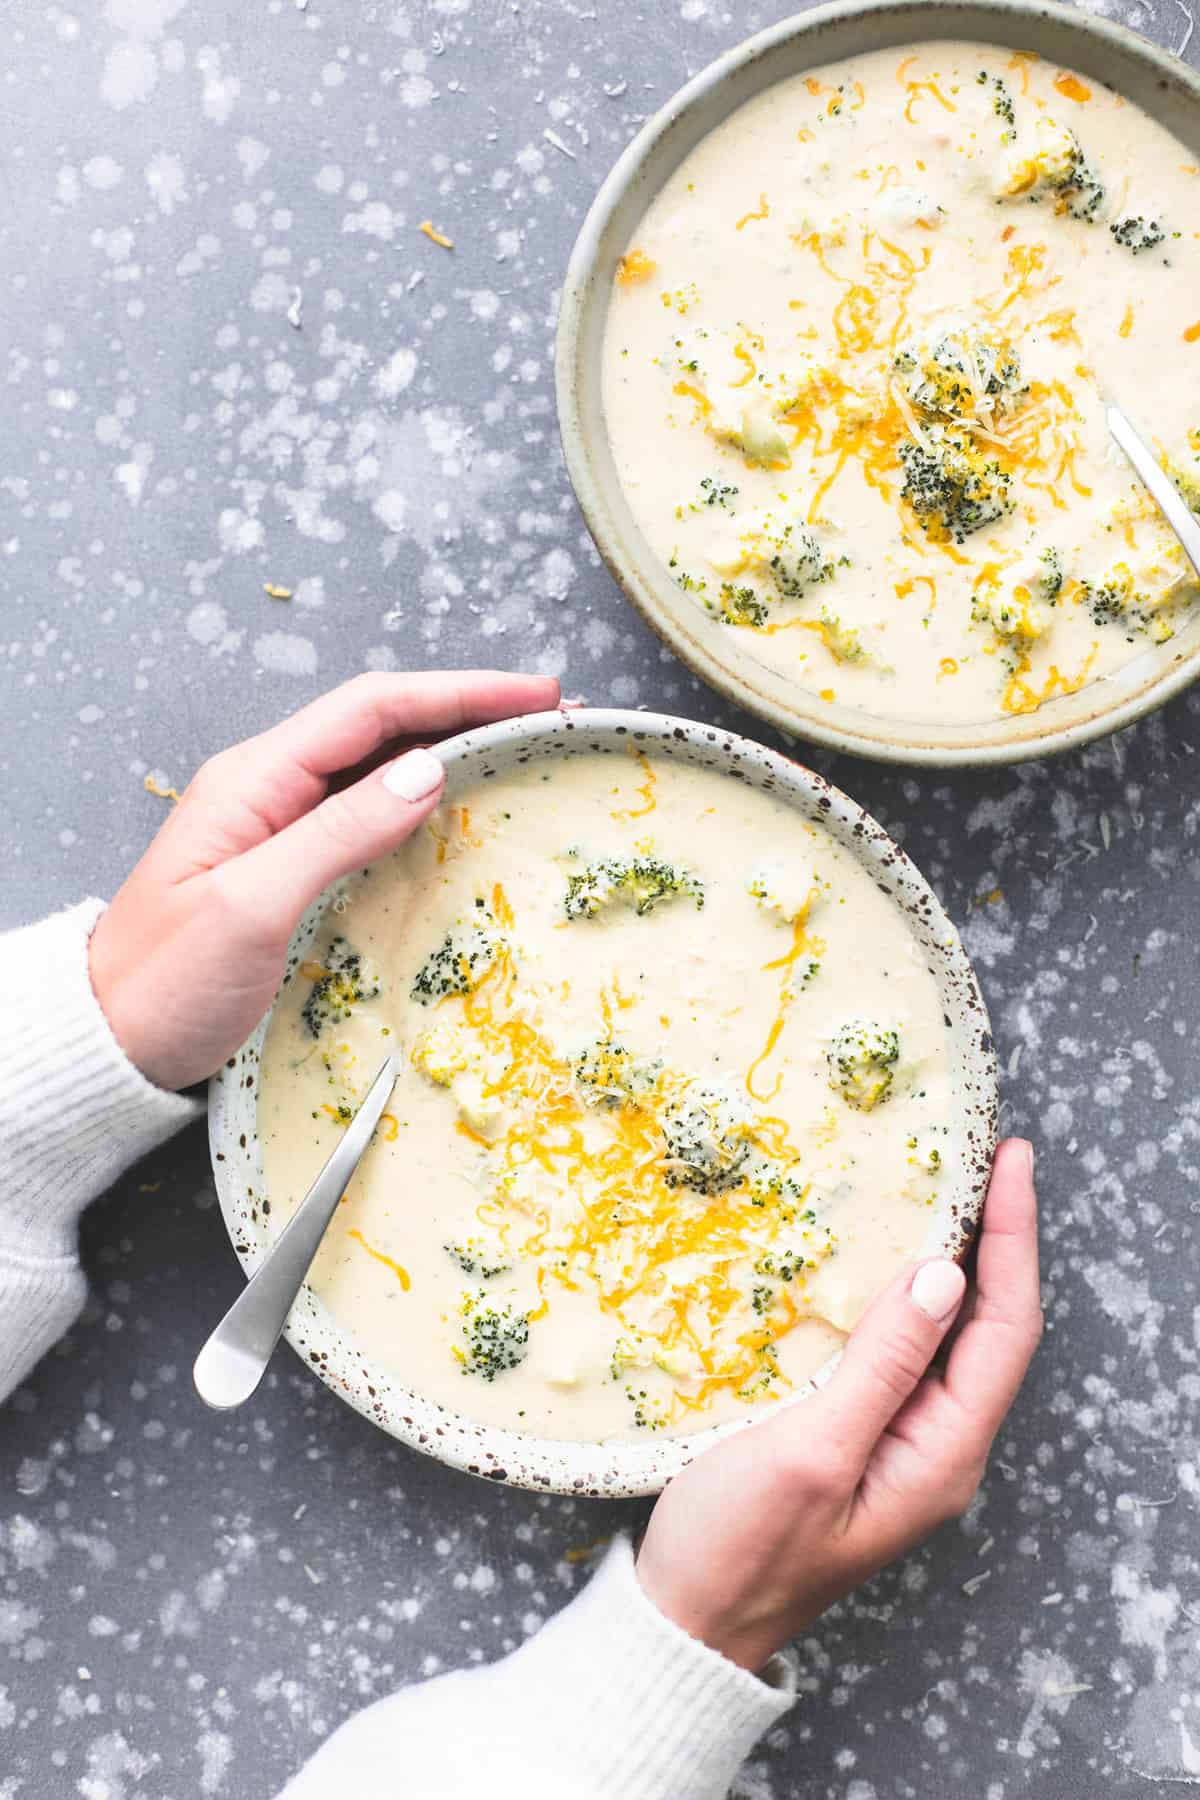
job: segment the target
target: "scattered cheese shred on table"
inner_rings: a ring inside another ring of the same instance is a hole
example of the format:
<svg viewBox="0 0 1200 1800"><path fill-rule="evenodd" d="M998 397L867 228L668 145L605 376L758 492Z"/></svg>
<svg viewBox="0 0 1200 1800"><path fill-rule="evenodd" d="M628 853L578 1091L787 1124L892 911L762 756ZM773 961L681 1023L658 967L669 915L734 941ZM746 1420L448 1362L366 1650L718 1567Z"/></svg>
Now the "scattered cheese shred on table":
<svg viewBox="0 0 1200 1800"><path fill-rule="evenodd" d="M420 223L418 229L434 243L448 250L454 248L454 241L450 238L437 230L433 225L431 220L427 219Z"/></svg>
<svg viewBox="0 0 1200 1800"><path fill-rule="evenodd" d="M179 803L180 795L175 787L171 786L164 787L157 780L153 774L148 774L144 779L144 790L158 798L169 800L173 803Z"/></svg>
<svg viewBox="0 0 1200 1800"><path fill-rule="evenodd" d="M272 599L282 601L291 600L294 591L287 587L271 583L264 583L263 592Z"/></svg>

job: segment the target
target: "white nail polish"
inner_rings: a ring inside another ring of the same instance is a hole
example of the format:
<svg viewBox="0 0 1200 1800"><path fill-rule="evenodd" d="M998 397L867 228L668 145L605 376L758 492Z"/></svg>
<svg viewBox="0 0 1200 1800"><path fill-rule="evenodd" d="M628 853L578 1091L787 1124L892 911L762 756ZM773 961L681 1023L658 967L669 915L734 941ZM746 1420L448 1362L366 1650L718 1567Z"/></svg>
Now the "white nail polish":
<svg viewBox="0 0 1200 1800"><path fill-rule="evenodd" d="M399 758L388 767L383 776L383 785L389 792L410 803L418 802L434 792L441 784L443 777L443 766L438 758L427 749L417 748Z"/></svg>
<svg viewBox="0 0 1200 1800"><path fill-rule="evenodd" d="M948 1260L936 1260L925 1264L919 1269L913 1279L910 1292L914 1304L934 1322L941 1324L955 1311L965 1292L965 1279L959 1266Z"/></svg>

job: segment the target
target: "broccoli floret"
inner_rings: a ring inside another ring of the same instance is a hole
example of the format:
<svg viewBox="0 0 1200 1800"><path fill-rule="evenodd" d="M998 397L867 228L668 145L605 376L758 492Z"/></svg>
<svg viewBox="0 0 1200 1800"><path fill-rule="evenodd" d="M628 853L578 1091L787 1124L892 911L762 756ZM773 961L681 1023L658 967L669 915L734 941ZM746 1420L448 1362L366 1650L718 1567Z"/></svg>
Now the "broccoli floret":
<svg viewBox="0 0 1200 1800"><path fill-rule="evenodd" d="M610 903L619 902L631 907L638 916L648 914L659 902L679 896L691 897L699 911L704 905L704 884L686 869L649 855L638 854L631 857L603 857L568 875L564 909L568 920L594 917Z"/></svg>
<svg viewBox="0 0 1200 1800"><path fill-rule="evenodd" d="M653 1089L661 1072L662 1062L638 1059L624 1046L607 1041L599 1041L589 1046L575 1058L572 1066L584 1100L590 1105L611 1108L635 1101Z"/></svg>
<svg viewBox="0 0 1200 1800"><path fill-rule="evenodd" d="M768 560L770 575L781 596L786 599L800 598L813 584L832 578L834 564L823 556L820 543L812 531L790 524L783 528L773 540L773 548Z"/></svg>
<svg viewBox="0 0 1200 1800"><path fill-rule="evenodd" d="M816 1261L805 1257L803 1252L790 1248L779 1252L769 1251L760 1256L754 1265L755 1273L773 1277L788 1284L806 1269L819 1266Z"/></svg>
<svg viewBox="0 0 1200 1800"><path fill-rule="evenodd" d="M826 608L822 610L820 622L822 641L836 662L853 664L867 660L867 653L861 642L857 628L847 627L838 616Z"/></svg>
<svg viewBox="0 0 1200 1800"><path fill-rule="evenodd" d="M807 1203L811 1185L788 1172L775 1169L764 1175L757 1171L748 1179L748 1197L751 1205L757 1208L774 1211L781 1222L790 1223L797 1220L810 1225L815 1223L816 1214Z"/></svg>
<svg viewBox="0 0 1200 1800"><path fill-rule="evenodd" d="M978 450L967 433L938 429L931 448L911 440L902 445L899 452L904 471L902 498L907 501L924 531L962 544L968 536L1004 516L1013 507L1010 495L1011 476L994 460Z"/></svg>
<svg viewBox="0 0 1200 1800"><path fill-rule="evenodd" d="M1104 184L1088 162L1073 131L1047 116L1036 121L1037 148L1031 155L1019 157L1010 163L1001 190L1001 198L1029 200L1035 204L1050 196L1058 211L1087 223L1093 223L1105 199Z"/></svg>
<svg viewBox="0 0 1200 1800"><path fill-rule="evenodd" d="M1005 126L1001 141L1010 142L1015 134L1015 112L1010 92L1004 80L1000 76L989 75L987 71L980 71L977 76L978 85L991 88L993 111Z"/></svg>
<svg viewBox="0 0 1200 1800"><path fill-rule="evenodd" d="M1190 510L1200 514L1200 480L1169 460L1164 465L1176 488Z"/></svg>
<svg viewBox="0 0 1200 1800"><path fill-rule="evenodd" d="M994 343L967 327L943 333L932 344L909 346L897 353L893 366L902 388L916 410L928 418L960 421L984 414L996 420L1019 405L1028 394L1017 352L1007 345Z"/></svg>
<svg viewBox="0 0 1200 1800"><path fill-rule="evenodd" d="M709 610L717 612L723 622L730 625L761 626L766 623L769 615L769 602L754 588L746 584L736 585L726 581L720 588L717 602L705 601Z"/></svg>
<svg viewBox="0 0 1200 1800"><path fill-rule="evenodd" d="M1172 638L1176 630L1169 614L1158 606L1150 593L1137 587L1133 573L1127 563L1115 564L1101 584L1082 582L1082 596L1095 624L1099 626L1117 625L1124 628L1128 640L1133 641L1137 635L1144 634L1157 644Z"/></svg>
<svg viewBox="0 0 1200 1800"><path fill-rule="evenodd" d="M377 998L382 990L381 980L373 964L352 947L343 936L331 939L319 973L302 1008L302 1019L311 1036L317 1039L328 1025L345 1021L358 1004Z"/></svg>
<svg viewBox="0 0 1200 1800"><path fill-rule="evenodd" d="M529 1335L529 1314L513 1309L511 1303L496 1305L484 1289L464 1293L461 1309L462 1333L467 1348L458 1352L463 1374L477 1376L490 1383L503 1373L518 1366L527 1355Z"/></svg>
<svg viewBox="0 0 1200 1800"><path fill-rule="evenodd" d="M510 1261L505 1260L497 1245L491 1245L476 1237L471 1237L461 1242L444 1244L443 1248L466 1276L478 1275L480 1279L487 1280L510 1272L512 1265Z"/></svg>
<svg viewBox="0 0 1200 1800"><path fill-rule="evenodd" d="M1166 234L1161 222L1155 217L1138 214L1124 216L1110 225L1110 231L1116 242L1134 255L1138 255L1159 245L1164 241Z"/></svg>
<svg viewBox="0 0 1200 1800"><path fill-rule="evenodd" d="M724 483L715 478L705 477L700 481L701 497L701 504L711 507L718 506L727 510L730 503L739 493L739 489L735 486Z"/></svg>
<svg viewBox="0 0 1200 1800"><path fill-rule="evenodd" d="M1040 560L1044 567L1044 573L1040 576L1039 584L1042 599L1049 605L1054 605L1061 595L1064 579L1060 556L1056 548L1048 545L1040 554Z"/></svg>
<svg viewBox="0 0 1200 1800"><path fill-rule="evenodd" d="M849 1106L860 1111L871 1111L890 1097L900 1051L899 1033L894 1029L869 1021L848 1021L840 1029L826 1050L829 1085Z"/></svg>
<svg viewBox="0 0 1200 1800"><path fill-rule="evenodd" d="M410 997L422 1005L430 1005L451 995L466 995L472 993L493 965L503 946L504 939L489 908L481 898L476 898L474 912L455 923L438 948L432 952L415 976L410 989Z"/></svg>
<svg viewBox="0 0 1200 1800"><path fill-rule="evenodd" d="M726 1089L694 1080L663 1110L661 1122L668 1163L664 1177L669 1186L687 1186L702 1194L716 1195L736 1185L743 1179L744 1167L751 1148L747 1113Z"/></svg>

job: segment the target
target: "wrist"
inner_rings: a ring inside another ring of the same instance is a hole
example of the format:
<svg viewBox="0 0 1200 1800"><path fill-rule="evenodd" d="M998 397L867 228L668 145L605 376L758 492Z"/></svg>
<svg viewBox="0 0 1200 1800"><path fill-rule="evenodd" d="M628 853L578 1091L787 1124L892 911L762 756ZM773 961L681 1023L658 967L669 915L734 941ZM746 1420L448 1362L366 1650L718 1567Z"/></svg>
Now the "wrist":
<svg viewBox="0 0 1200 1800"><path fill-rule="evenodd" d="M639 1551L634 1570L645 1596L664 1617L731 1663L749 1673L759 1675L774 1656L786 1646L792 1634L777 1621L766 1616L756 1617L752 1609L745 1617L737 1610L720 1605L716 1595L684 1588Z"/></svg>
<svg viewBox="0 0 1200 1800"><path fill-rule="evenodd" d="M144 1028L144 1010L138 998L139 987L144 986L144 977L126 951L110 907L100 916L88 941L87 954L88 974L94 995L115 1041L126 1058L151 1085L172 1091L178 1084L162 1077L170 1072L158 1069L155 1049Z"/></svg>

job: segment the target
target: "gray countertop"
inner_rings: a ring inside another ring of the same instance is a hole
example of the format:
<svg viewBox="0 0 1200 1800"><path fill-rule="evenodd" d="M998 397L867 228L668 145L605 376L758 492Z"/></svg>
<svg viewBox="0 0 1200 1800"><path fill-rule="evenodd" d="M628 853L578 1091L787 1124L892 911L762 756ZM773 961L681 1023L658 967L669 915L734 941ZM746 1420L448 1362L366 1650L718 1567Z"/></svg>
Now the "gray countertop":
<svg viewBox="0 0 1200 1800"><path fill-rule="evenodd" d="M568 693L714 718L765 735L692 680L630 614L592 551L562 471L554 422L550 343L556 285L588 197L641 118L716 52L789 8L670 0L640 10L565 0L121 1L67 8L8 2L4 17L0 248L5 373L0 518L4 923L114 885L163 817L143 775L181 783L204 756L357 669L491 661L561 674ZM738 1790L745 1800L1078 1799L1200 1785L1200 1264L1194 923L1200 898L1199 696L1063 762L980 775L908 774L816 754L812 760L884 819L934 881L979 964L1006 1069L1006 1125L1037 1138L1044 1214L1046 1341L971 1514L827 1617L804 1644L805 1699L753 1758ZM585 1573L567 1553L640 1516L638 1509L533 1496L476 1482L402 1450L348 1411L284 1350L255 1402L224 1420L202 1410L187 1378L196 1345L241 1281L217 1212L199 1127L142 1165L88 1215L82 1237L92 1296L81 1324L0 1415L0 1800L78 1794L96 1800L269 1795L342 1717L401 1682L503 1653L564 1603ZM1121 15L1176 47L1191 24L1183 4L1115 4ZM416 231L425 217L456 240L448 253ZM265 597L265 581L293 588L290 605Z"/></svg>

